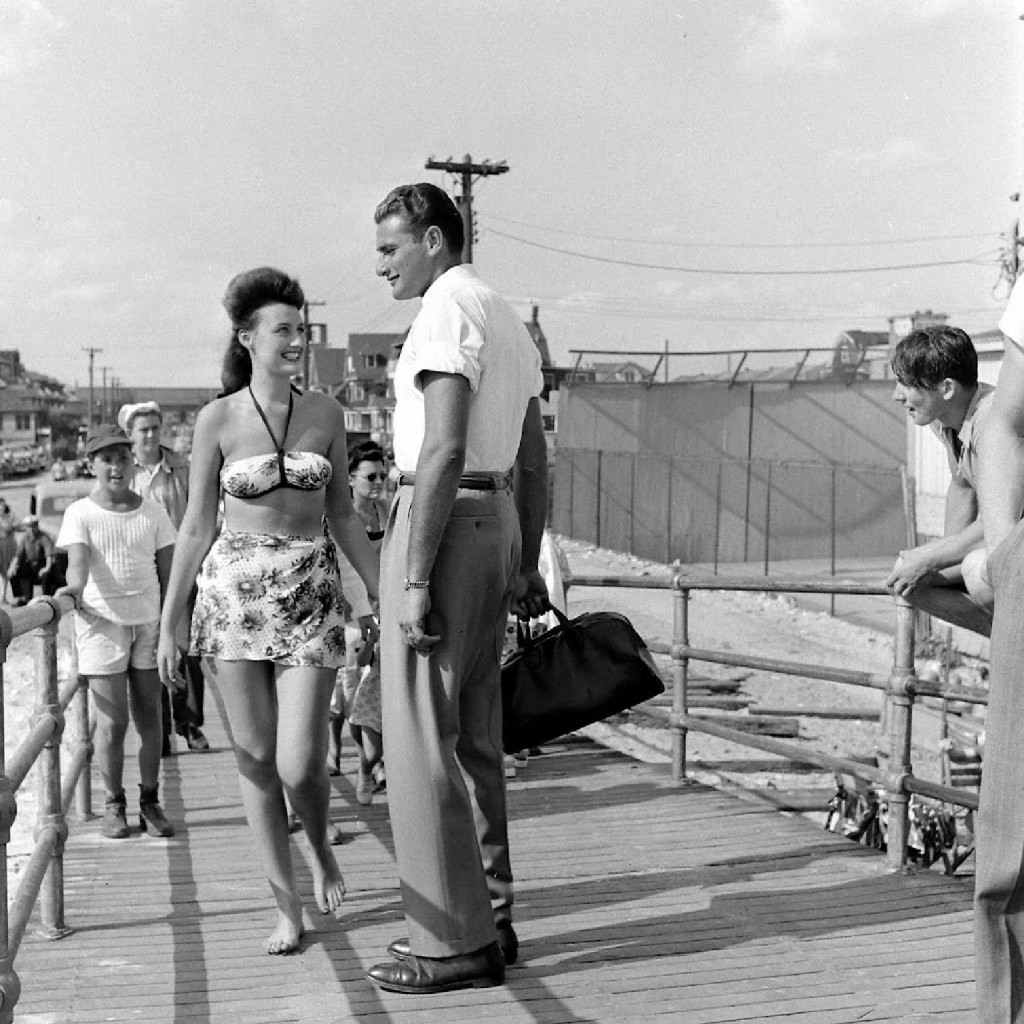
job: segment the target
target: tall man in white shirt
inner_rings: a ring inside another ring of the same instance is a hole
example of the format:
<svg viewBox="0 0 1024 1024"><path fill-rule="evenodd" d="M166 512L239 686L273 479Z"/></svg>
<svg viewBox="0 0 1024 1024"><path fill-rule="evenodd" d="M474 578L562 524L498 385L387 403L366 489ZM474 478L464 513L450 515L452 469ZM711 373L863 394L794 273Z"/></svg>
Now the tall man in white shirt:
<svg viewBox="0 0 1024 1024"><path fill-rule="evenodd" d="M537 568L547 497L546 451L538 399L542 386L539 354L515 311L462 262L463 224L458 210L446 192L428 183L395 188L377 208L377 274L386 279L396 300L423 299L404 344L395 373L394 452L400 479L383 544L381 570L381 624L383 729L389 804L408 935L388 946L394 959L371 968L368 977L386 991L427 993L500 984L519 947L511 921L512 888L502 756L499 661L509 607L524 617L542 614L548 606L546 587Z"/></svg>
<svg viewBox="0 0 1024 1024"><path fill-rule="evenodd" d="M988 575L995 589L995 609L991 633L990 682L979 811L977 821L975 904L975 968L979 1024L1024 1024L1024 747L1020 741L1024 712L1024 524L1020 520L1024 505L1024 280L1018 279L999 325L1004 337L1004 357L986 427L986 440L979 465L979 499L988 557Z"/></svg>

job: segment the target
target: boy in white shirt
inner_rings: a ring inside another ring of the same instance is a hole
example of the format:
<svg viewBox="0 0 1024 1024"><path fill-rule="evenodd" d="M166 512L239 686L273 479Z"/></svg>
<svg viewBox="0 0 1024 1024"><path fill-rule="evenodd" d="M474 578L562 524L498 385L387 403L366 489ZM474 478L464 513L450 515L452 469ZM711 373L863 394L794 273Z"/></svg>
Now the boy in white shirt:
<svg viewBox="0 0 1024 1024"><path fill-rule="evenodd" d="M129 836L123 782L124 742L130 713L139 737L140 829L166 837L174 833L158 801L158 784L161 749L160 683L156 659L161 599L172 558L176 532L164 508L132 491L131 441L117 426L100 424L86 439L86 454L97 482L90 495L71 504L64 515L56 546L68 551L67 587L58 592L73 596L76 603L75 625L79 673L88 677L97 713L95 757L108 794L101 834L114 840Z"/></svg>

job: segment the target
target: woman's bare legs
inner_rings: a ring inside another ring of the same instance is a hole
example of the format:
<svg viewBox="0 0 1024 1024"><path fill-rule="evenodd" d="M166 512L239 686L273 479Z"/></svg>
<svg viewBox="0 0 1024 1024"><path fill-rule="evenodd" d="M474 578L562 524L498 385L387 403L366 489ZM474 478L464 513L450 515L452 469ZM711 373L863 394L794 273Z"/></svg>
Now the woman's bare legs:
<svg viewBox="0 0 1024 1024"><path fill-rule="evenodd" d="M344 882L330 846L328 833L330 788L326 762L328 742L328 710L336 674L335 670L278 666L276 681L278 711L277 734L277 769L290 803L302 822L313 854L314 901L323 914L333 912L341 905L345 892Z"/></svg>
<svg viewBox="0 0 1024 1024"><path fill-rule="evenodd" d="M278 718L274 664L267 662L227 661L208 658L205 665L224 718L236 758L242 801L256 848L278 907L278 921L265 942L266 953L285 954L297 950L302 933L301 901L297 891L291 855L286 811L281 781L277 768L277 730Z"/></svg>
<svg viewBox="0 0 1024 1024"><path fill-rule="evenodd" d="M344 883L327 841L327 829L330 785L326 772L327 710L334 679L334 671L303 667L281 667L268 662L230 662L214 660L207 665L225 718L238 765L241 795L252 834L279 911L278 923L264 944L268 954L288 953L297 949L302 932L301 907L291 857L284 791L304 826L313 854L314 895L317 906L325 913L338 909L344 895Z"/></svg>

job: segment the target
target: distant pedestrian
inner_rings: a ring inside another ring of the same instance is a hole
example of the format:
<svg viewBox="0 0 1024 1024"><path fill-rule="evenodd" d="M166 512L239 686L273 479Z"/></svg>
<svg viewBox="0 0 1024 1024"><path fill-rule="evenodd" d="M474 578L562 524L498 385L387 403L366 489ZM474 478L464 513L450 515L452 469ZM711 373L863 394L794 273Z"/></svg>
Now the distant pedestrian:
<svg viewBox="0 0 1024 1024"><path fill-rule="evenodd" d="M35 585L40 585L43 595L52 595L59 584L57 576L54 540L40 528L38 517L33 514L25 517L21 523L23 534L17 542L13 559L8 570L8 576L17 606L24 606L33 597Z"/></svg>
<svg viewBox="0 0 1024 1024"><path fill-rule="evenodd" d="M102 835L119 840L129 835L123 784L124 742L130 715L139 737L138 763L140 779L139 828L168 838L174 831L158 800L161 735L159 692L161 688L156 659L161 596L169 573L175 540L175 530L164 508L131 490L131 441L114 425L100 425L91 432L86 441L86 454L96 481L92 494L74 502L65 510L57 544L68 553L67 585L58 592L71 595L76 601L75 628L79 672L88 678L97 716L95 758L107 792Z"/></svg>
<svg viewBox="0 0 1024 1024"><path fill-rule="evenodd" d="M18 544L16 533L17 524L8 504L5 499L0 498L0 577L1 582L0 600L6 601L8 596L9 582L8 574L10 570Z"/></svg>
<svg viewBox="0 0 1024 1024"><path fill-rule="evenodd" d="M162 412L155 400L122 406L118 418L119 425L131 439L134 471L133 487L136 492L157 502L166 510L175 528L179 528L186 509L188 492L188 460L161 443ZM163 690L162 703L163 741L162 752L165 756L171 753L171 730L184 739L190 751L207 751L210 745L202 730L204 722L204 683L201 660L186 653L182 655L181 673L185 681L185 687L174 690L173 699L168 689ZM187 651L190 614L182 619L183 634L180 639L183 651Z"/></svg>

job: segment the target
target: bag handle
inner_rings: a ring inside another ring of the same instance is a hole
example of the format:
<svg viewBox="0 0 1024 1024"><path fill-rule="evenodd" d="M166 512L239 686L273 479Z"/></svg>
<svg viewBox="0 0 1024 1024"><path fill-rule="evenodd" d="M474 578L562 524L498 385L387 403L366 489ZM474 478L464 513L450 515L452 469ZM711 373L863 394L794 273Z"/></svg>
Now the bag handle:
<svg viewBox="0 0 1024 1024"><path fill-rule="evenodd" d="M525 651L530 649L534 645L535 640L529 627L529 620L517 619L517 637L519 646ZM559 622L553 629L565 630L571 637L572 631L572 621L555 606L551 605L550 610Z"/></svg>

